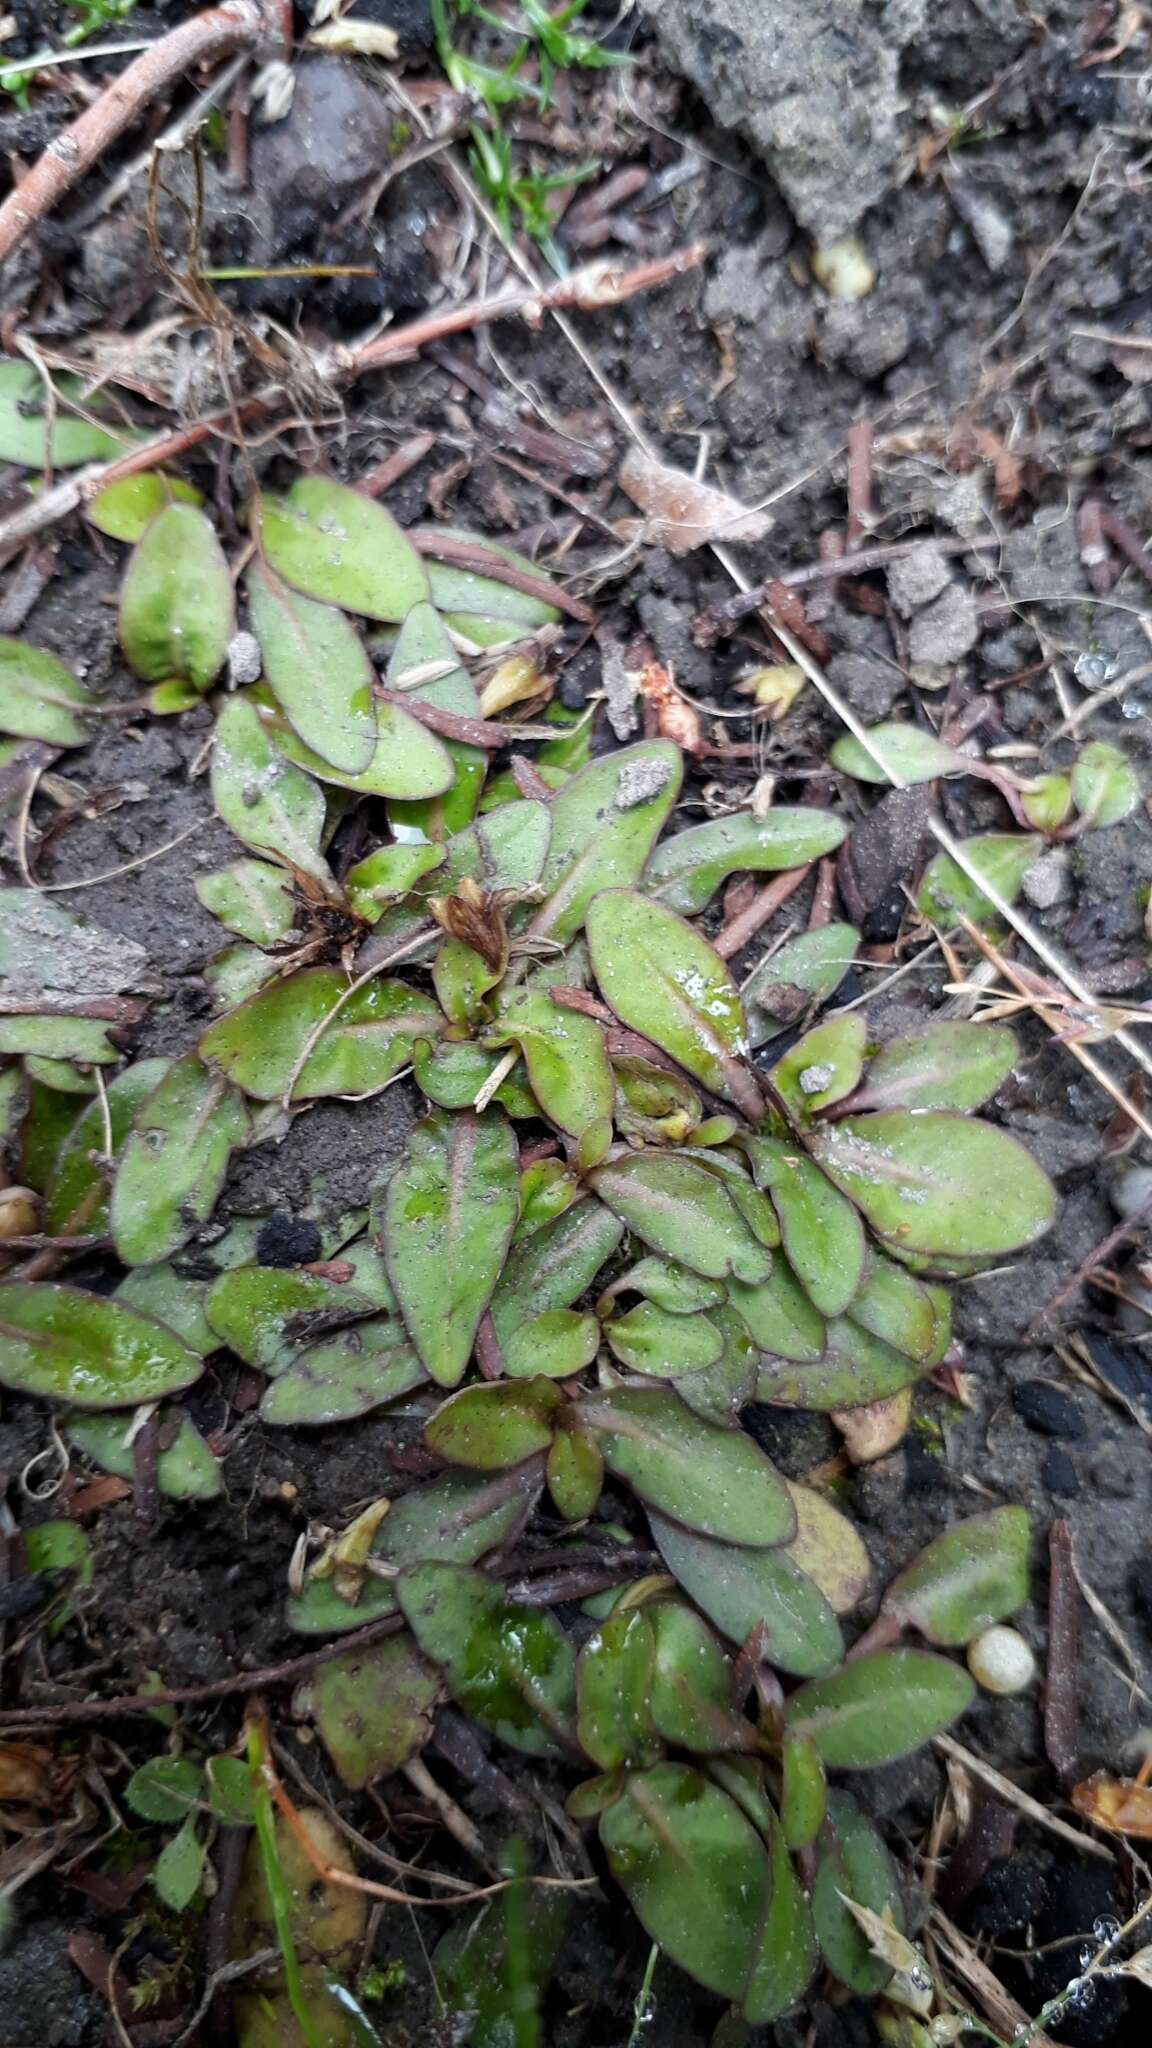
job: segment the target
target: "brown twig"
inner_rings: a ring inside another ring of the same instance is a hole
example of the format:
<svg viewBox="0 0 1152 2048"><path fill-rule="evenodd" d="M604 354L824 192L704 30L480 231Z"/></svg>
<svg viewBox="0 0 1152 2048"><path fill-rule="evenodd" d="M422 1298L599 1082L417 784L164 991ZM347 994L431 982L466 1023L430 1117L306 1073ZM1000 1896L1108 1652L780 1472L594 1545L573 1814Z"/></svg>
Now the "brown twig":
<svg viewBox="0 0 1152 2048"><path fill-rule="evenodd" d="M355 486L358 491L370 497L380 497L400 480L427 455L435 444L436 435L426 432L415 435L402 443L364 475Z"/></svg>
<svg viewBox="0 0 1152 2048"><path fill-rule="evenodd" d="M291 36L291 9L286 0L224 0L222 4L178 25L140 54L78 119L54 139L0 208L0 263L10 256L35 225L55 208L146 109L155 105L171 86L197 66L243 47L286 46Z"/></svg>
<svg viewBox="0 0 1152 2048"><path fill-rule="evenodd" d="M1081 562L1091 589L1098 594L1106 594L1113 586L1117 573L1108 548L1102 517L1102 505L1096 497L1086 497L1081 503L1077 513L1077 534Z"/></svg>
<svg viewBox="0 0 1152 2048"><path fill-rule="evenodd" d="M1104 534L1112 541L1148 581L1152 583L1152 555L1129 525L1113 507L1100 506L1100 525Z"/></svg>
<svg viewBox="0 0 1152 2048"><path fill-rule="evenodd" d="M847 505L846 550L855 555L862 535L869 531L872 523L873 451L876 431L871 419L863 418L854 422L847 433Z"/></svg>
<svg viewBox="0 0 1152 2048"><path fill-rule="evenodd" d="M758 891L751 904L721 929L712 942L715 949L722 959L730 959L736 955L801 885L810 873L813 862L802 867L780 874Z"/></svg>
<svg viewBox="0 0 1152 2048"><path fill-rule="evenodd" d="M1049 1534L1050 1585L1048 1606L1049 1636L1043 1715L1045 1750L1050 1762L1066 1785L1078 1777L1077 1728L1077 1691L1080 1597L1074 1574L1070 1528L1064 1519L1054 1521Z"/></svg>
<svg viewBox="0 0 1152 2048"><path fill-rule="evenodd" d="M698 615L693 626L693 635L699 644L706 646L733 630L735 626L770 602L771 585L777 582L791 589L843 577L845 565L844 556L819 561L768 579L745 591L740 591ZM903 559L925 544L925 535L912 540L856 550L851 559L852 572L857 575ZM970 539L936 540L932 543L941 554L947 556L991 550L1003 545L999 535Z"/></svg>
<svg viewBox="0 0 1152 2048"><path fill-rule="evenodd" d="M526 571L508 562L499 550L487 547L479 540L450 535L438 527L419 527L408 528L408 538L420 552L443 562L492 579L566 612L581 623L595 624L598 616L591 607L545 576Z"/></svg>

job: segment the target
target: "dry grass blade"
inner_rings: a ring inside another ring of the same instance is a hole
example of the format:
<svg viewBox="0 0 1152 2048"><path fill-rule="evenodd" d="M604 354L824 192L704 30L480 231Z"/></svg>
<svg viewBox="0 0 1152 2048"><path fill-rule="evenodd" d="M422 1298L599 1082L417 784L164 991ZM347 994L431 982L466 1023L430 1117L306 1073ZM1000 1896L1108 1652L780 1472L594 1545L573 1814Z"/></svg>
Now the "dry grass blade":
<svg viewBox="0 0 1152 2048"><path fill-rule="evenodd" d="M1032 2023L1024 2010L1011 1996L960 1931L937 1906L931 1911L930 1926L935 1942L953 1970L964 1983L989 2021L1012 2040L1027 2041L1031 2048L1057 2048L1050 2036Z"/></svg>
<svg viewBox="0 0 1152 2048"><path fill-rule="evenodd" d="M952 1737L942 1734L934 1738L934 1747L944 1756L961 1765L976 1777L981 1779L1005 1801L1016 1808L1037 1824L1075 1846L1078 1852L1109 1861L1114 1861L1112 1853L1106 1846L1062 1820L1018 1787L1008 1778Z"/></svg>

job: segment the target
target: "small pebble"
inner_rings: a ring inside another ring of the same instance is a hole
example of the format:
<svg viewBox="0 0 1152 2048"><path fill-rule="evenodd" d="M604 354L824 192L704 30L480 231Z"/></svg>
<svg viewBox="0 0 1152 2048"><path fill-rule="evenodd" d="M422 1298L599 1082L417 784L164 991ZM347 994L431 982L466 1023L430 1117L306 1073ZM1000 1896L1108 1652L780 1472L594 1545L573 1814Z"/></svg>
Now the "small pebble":
<svg viewBox="0 0 1152 2048"><path fill-rule="evenodd" d="M1082 1439L1088 1432L1080 1404L1068 1394L1043 1380L1027 1380L1015 1386L1012 1391L1013 1406L1028 1426L1040 1434L1055 1438Z"/></svg>
<svg viewBox="0 0 1152 2048"><path fill-rule="evenodd" d="M295 1218L283 1211L275 1211L261 1222L257 1235L256 1246L257 1262L264 1267L286 1268L319 1260L322 1250L321 1234L315 1222L302 1218Z"/></svg>
<svg viewBox="0 0 1152 2048"><path fill-rule="evenodd" d="M1017 1630L1001 1625L993 1625L973 1640L968 1647L967 1660L970 1671L983 1690L998 1695L1009 1695L1024 1691L1033 1681L1036 1674L1036 1661L1032 1650Z"/></svg>
<svg viewBox="0 0 1152 2048"><path fill-rule="evenodd" d="M814 249L811 260L812 273L832 299L858 300L870 295L876 283L876 269L857 238L846 237Z"/></svg>
<svg viewBox="0 0 1152 2048"><path fill-rule="evenodd" d="M1041 1470L1041 1481L1049 1495L1064 1498L1074 1498L1080 1493L1080 1486L1075 1467L1069 1454L1054 1445L1046 1454Z"/></svg>
<svg viewBox="0 0 1152 2048"><path fill-rule="evenodd" d="M232 636L228 646L228 673L229 687L235 689L254 682L262 675L262 655L259 641L251 632L239 631Z"/></svg>
<svg viewBox="0 0 1152 2048"><path fill-rule="evenodd" d="M1147 1203L1152 1202L1152 1168L1134 1165L1127 1167L1117 1175L1110 1189L1110 1197L1113 1207L1122 1218L1129 1218Z"/></svg>
<svg viewBox="0 0 1152 2048"><path fill-rule="evenodd" d="M671 771L662 761L641 760L625 764L620 770L615 799L617 810L629 810L658 794L666 785Z"/></svg>

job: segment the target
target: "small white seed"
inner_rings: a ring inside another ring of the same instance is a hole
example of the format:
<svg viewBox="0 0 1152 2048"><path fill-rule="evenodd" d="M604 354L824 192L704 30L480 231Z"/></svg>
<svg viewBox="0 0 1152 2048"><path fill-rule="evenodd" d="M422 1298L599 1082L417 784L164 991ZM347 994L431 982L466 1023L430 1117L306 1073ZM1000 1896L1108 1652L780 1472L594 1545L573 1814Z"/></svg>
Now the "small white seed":
<svg viewBox="0 0 1152 2048"><path fill-rule="evenodd" d="M876 270L860 242L854 237L848 237L816 247L812 252L811 265L813 275L831 298L843 300L858 300L870 295L876 283Z"/></svg>
<svg viewBox="0 0 1152 2048"><path fill-rule="evenodd" d="M33 1234L39 1229L39 1198L33 1190L22 1186L10 1186L0 1191L0 1240Z"/></svg>
<svg viewBox="0 0 1152 2048"><path fill-rule="evenodd" d="M1037 1667L1034 1653L1023 1637L1014 1629L1000 1624L985 1630L968 1645L967 1660L970 1671L983 1690L996 1695L1009 1695L1023 1691L1034 1681Z"/></svg>

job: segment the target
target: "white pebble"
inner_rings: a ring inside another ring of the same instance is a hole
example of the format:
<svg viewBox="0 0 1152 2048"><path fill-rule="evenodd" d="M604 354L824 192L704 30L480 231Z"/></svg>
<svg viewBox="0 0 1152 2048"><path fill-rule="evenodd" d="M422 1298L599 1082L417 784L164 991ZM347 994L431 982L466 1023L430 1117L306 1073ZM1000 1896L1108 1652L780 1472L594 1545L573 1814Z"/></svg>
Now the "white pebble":
<svg viewBox="0 0 1152 2048"><path fill-rule="evenodd" d="M1036 1677L1036 1659L1025 1639L1014 1629L1000 1624L985 1630L969 1644L967 1655L969 1669L979 1685L987 1692L999 1695L1015 1694L1026 1689Z"/></svg>

